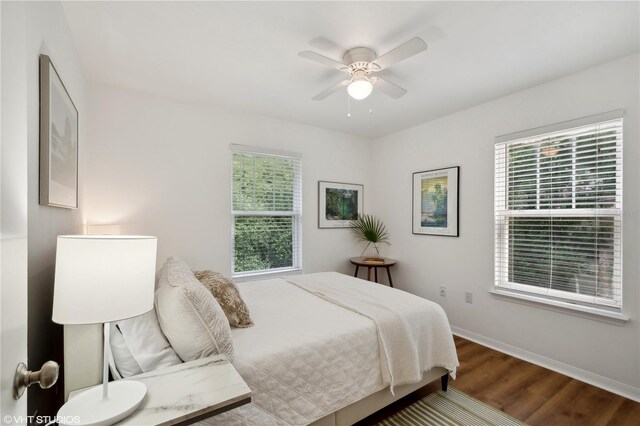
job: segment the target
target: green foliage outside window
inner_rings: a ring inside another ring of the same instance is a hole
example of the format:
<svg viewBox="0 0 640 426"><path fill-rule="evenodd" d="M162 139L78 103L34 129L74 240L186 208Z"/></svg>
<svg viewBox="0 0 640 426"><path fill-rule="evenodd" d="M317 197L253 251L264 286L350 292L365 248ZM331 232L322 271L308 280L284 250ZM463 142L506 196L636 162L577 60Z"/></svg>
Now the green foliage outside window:
<svg viewBox="0 0 640 426"><path fill-rule="evenodd" d="M234 153L233 158L234 262L234 273L266 270L294 266L294 248L297 224L295 190L297 175L295 160L291 158L243 153Z"/></svg>
<svg viewBox="0 0 640 426"><path fill-rule="evenodd" d="M536 215L508 218L509 244L509 281L524 284L608 298L612 298L613 258L616 224L612 217L588 215L567 217L550 213L546 216ZM595 148L593 134L538 144L516 144L508 148L507 191L507 207L511 210L533 210L595 209L614 208L616 199L616 136L614 132L598 134Z"/></svg>
<svg viewBox="0 0 640 426"><path fill-rule="evenodd" d="M289 216L274 217L270 216L236 216L235 221L235 257L234 264L236 272L256 271L293 266L293 253L292 249L293 231L293 218Z"/></svg>
<svg viewBox="0 0 640 426"><path fill-rule="evenodd" d="M574 217L570 218L511 218L509 226L510 232L510 254L509 281L536 286L601 297L612 297L611 283L613 276L613 259L610 255L613 251L615 224L612 218Z"/></svg>

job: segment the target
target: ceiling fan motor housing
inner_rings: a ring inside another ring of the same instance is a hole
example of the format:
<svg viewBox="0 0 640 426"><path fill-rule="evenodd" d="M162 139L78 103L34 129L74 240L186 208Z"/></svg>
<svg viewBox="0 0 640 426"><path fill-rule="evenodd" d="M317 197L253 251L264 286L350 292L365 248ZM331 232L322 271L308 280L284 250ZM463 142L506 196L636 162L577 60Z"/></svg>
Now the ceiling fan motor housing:
<svg viewBox="0 0 640 426"><path fill-rule="evenodd" d="M362 47L358 47L349 50L344 54L343 59L343 63L353 68L367 68L368 64L372 62L376 59L376 55L374 51L368 48Z"/></svg>

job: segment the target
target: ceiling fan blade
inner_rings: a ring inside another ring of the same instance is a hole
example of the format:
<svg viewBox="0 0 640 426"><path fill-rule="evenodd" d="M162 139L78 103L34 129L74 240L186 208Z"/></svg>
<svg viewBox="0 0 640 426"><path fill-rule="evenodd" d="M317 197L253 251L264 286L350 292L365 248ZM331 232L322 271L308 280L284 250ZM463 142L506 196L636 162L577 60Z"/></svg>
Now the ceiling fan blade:
<svg viewBox="0 0 640 426"><path fill-rule="evenodd" d="M340 62L330 58L316 53L311 51L303 51L298 54L298 56L326 65L339 70L343 70L347 68L344 64Z"/></svg>
<svg viewBox="0 0 640 426"><path fill-rule="evenodd" d="M416 37L390 51L376 59L374 61L380 68L380 70L387 68L389 66L399 62L417 54L427 49L427 44L420 38Z"/></svg>
<svg viewBox="0 0 640 426"><path fill-rule="evenodd" d="M331 56L335 57L342 58L347 49L337 44L330 40L323 37L317 37L309 42L309 45L330 54Z"/></svg>
<svg viewBox="0 0 640 426"><path fill-rule="evenodd" d="M322 100L344 87L345 85L349 83L349 80L344 80L328 88L314 96L312 99L317 101Z"/></svg>
<svg viewBox="0 0 640 426"><path fill-rule="evenodd" d="M399 98L406 94L407 90L403 88L380 77L376 77L374 84L374 88L378 89L383 93L395 99Z"/></svg>

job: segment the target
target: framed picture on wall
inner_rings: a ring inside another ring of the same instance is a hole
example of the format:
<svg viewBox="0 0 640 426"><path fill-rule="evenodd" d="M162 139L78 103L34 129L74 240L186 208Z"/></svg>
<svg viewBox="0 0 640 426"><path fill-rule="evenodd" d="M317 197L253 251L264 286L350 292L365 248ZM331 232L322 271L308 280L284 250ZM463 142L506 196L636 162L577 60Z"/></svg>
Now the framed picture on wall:
<svg viewBox="0 0 640 426"><path fill-rule="evenodd" d="M363 185L355 184L320 181L318 182L319 200L319 214L318 228L347 228L351 227L349 221L357 219L358 215L363 213Z"/></svg>
<svg viewBox="0 0 640 426"><path fill-rule="evenodd" d="M414 234L449 236L455 237L459 236L459 228L458 224L459 218L458 206L459 200L459 167L445 168L413 173L413 222L412 229Z"/></svg>
<svg viewBox="0 0 640 426"><path fill-rule="evenodd" d="M40 204L50 206L69 208L78 208L78 112L71 98L50 59L48 55L40 55Z"/></svg>

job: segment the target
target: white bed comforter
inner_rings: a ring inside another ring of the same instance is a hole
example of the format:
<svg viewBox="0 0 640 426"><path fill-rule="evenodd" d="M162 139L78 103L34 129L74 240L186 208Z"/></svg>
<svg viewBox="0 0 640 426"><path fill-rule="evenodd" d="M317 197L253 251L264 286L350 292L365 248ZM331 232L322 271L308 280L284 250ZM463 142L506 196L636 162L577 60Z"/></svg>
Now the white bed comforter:
<svg viewBox="0 0 640 426"><path fill-rule="evenodd" d="M248 306L255 324L252 328L232 329L235 353L233 364L252 390L252 402L202 422L208 425L247 425L251 426L284 425L305 425L336 411L388 386L389 382L382 377L386 368L381 368L381 361L378 328L374 322L366 316L340 306L282 279L277 279L239 283L240 292Z"/></svg>
<svg viewBox="0 0 640 426"><path fill-rule="evenodd" d="M436 303L411 294L384 286L376 285L335 272L326 272L289 277L288 281L326 300L365 316L376 324L379 343L383 382L390 385L392 393L395 386L419 382L422 378L422 373L436 367L443 367L450 371L454 379L458 361L456 351L449 323L444 310Z"/></svg>

